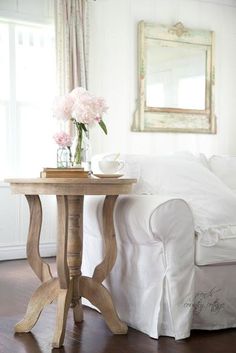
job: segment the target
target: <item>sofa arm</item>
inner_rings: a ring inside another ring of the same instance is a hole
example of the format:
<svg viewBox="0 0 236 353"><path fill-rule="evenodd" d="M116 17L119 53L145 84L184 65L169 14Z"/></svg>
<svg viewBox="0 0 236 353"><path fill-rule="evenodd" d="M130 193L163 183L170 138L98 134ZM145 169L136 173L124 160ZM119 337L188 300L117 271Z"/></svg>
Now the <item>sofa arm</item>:
<svg viewBox="0 0 236 353"><path fill-rule="evenodd" d="M172 198L168 196L150 195L128 195L126 196L120 196L117 201L114 217L115 225L120 233L122 233L122 241L128 241L134 243L145 244L149 244L157 242L162 242L166 245L169 243L182 240L182 238L186 238L186 242L190 238L193 245L194 234L192 213L189 207L185 201L181 199Z"/></svg>
<svg viewBox="0 0 236 353"><path fill-rule="evenodd" d="M193 298L194 288L194 229L193 218L191 210L185 201L181 199L172 199L168 197L160 197L157 195L131 195L121 197L117 205L115 216L115 222L117 229L118 241L133 243L133 250L128 250L123 246L121 247L123 255L118 261L121 267L124 257L130 260L133 264L129 275L128 270L125 276L128 276L127 288L136 276L136 287L141 286L148 288L150 298L148 307L147 309L145 295L142 296L142 289L139 293L143 305L149 313L149 320L152 316L153 325L149 329L153 337L157 326L157 337L161 334L170 334L170 331L166 332L165 322L170 321L172 328L172 335L177 339L182 339L190 335L192 312L193 308L186 305L190 298ZM163 316L168 314L162 314L169 311L169 318ZM144 326L148 327L148 323L143 322Z"/></svg>
<svg viewBox="0 0 236 353"><path fill-rule="evenodd" d="M117 239L118 251L117 260L109 279L108 286L112 293L117 308L121 318L131 326L137 328L155 338L163 334L173 336L177 339L188 337L190 333L192 307L185 307L186 300L193 297L194 289L194 231L192 214L190 209L184 200L167 197L161 197L157 195L125 195L118 198L114 214L114 220ZM91 252L87 254L87 263L95 260L92 267L98 263L97 252L102 257L101 225L102 215L102 208L104 197L96 196L86 198L85 213L90 221L92 236L96 237L97 244L95 252L94 239L86 248ZM171 321L172 330L165 327L165 321ZM94 215L97 220L97 225L93 224Z"/></svg>

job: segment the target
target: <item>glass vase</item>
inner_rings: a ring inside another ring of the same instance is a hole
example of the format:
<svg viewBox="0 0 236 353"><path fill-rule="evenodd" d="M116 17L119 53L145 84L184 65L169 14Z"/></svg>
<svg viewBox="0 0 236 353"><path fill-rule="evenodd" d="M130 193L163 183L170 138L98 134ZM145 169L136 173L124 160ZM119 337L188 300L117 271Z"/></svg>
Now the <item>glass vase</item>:
<svg viewBox="0 0 236 353"><path fill-rule="evenodd" d="M91 142L89 136L89 131L87 131L84 133L83 144L82 162L84 169L90 172L91 172Z"/></svg>
<svg viewBox="0 0 236 353"><path fill-rule="evenodd" d="M78 125L77 128L77 133L75 143L74 154L73 167L81 167L85 169L86 170L90 171L91 167L90 169L91 161L90 163L91 157L91 150L90 145L89 132L82 129L80 125Z"/></svg>
<svg viewBox="0 0 236 353"><path fill-rule="evenodd" d="M67 168L71 166L71 161L70 163L71 158L70 151L68 147L58 147L57 152L57 168Z"/></svg>

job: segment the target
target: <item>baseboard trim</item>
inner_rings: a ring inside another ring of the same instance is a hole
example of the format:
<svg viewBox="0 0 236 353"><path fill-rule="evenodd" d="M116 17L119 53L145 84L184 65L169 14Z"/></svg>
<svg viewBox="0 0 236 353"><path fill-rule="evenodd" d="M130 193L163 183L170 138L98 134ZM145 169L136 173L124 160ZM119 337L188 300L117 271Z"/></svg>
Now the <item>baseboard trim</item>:
<svg viewBox="0 0 236 353"><path fill-rule="evenodd" d="M10 244L6 245L0 245L0 261L7 260L22 259L26 258L26 246L25 244L21 244L13 245ZM40 244L40 255L43 257L48 257L55 256L56 254L56 243L54 242L47 242L49 243L44 243Z"/></svg>

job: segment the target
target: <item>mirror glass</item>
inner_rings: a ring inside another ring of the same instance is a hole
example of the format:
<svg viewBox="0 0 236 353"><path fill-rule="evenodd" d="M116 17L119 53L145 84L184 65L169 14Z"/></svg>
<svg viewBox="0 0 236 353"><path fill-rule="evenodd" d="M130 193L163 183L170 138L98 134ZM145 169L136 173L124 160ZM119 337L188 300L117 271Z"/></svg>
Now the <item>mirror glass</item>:
<svg viewBox="0 0 236 353"><path fill-rule="evenodd" d="M183 45L181 43L174 45L167 41L147 39L147 48L146 95L146 107L162 107L169 108L196 109L205 110L205 105L206 68L206 52L205 48L200 48L187 43Z"/></svg>
<svg viewBox="0 0 236 353"><path fill-rule="evenodd" d="M186 28L180 22L173 26L169 27L159 24L147 23L140 21L138 28L138 45L139 62L138 71L138 92L137 107L134 118L132 129L134 131L154 131L208 133L216 133L216 121L214 113L214 87L215 83L214 66L214 32L210 31L190 29Z"/></svg>

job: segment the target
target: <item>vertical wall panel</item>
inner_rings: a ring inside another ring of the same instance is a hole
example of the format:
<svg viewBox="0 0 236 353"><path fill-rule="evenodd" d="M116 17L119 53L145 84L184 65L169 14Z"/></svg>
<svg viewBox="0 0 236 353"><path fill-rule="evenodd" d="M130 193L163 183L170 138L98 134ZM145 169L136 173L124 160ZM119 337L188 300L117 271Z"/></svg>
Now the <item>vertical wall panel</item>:
<svg viewBox="0 0 236 353"><path fill-rule="evenodd" d="M234 98L234 87L236 79L236 52L235 48L236 38L236 3L229 1L162 0L100 0L90 3L90 50L89 87L93 92L104 96L110 108L105 118L108 126L108 136L103 136L98 129L92 129L92 141L93 153L115 152L134 153L154 153L161 154L170 153L181 150L210 154L221 153L236 154L235 125L236 100ZM137 25L140 20L159 23L166 25L173 25L180 20L187 27L195 29L203 29L215 31L216 39L216 112L218 130L216 135L169 133L148 133L130 132L137 99Z"/></svg>

